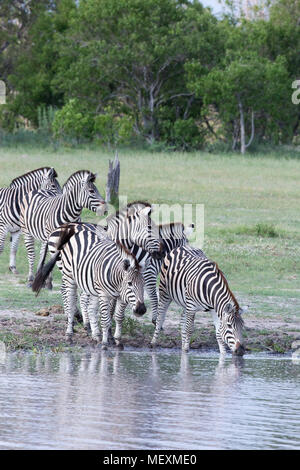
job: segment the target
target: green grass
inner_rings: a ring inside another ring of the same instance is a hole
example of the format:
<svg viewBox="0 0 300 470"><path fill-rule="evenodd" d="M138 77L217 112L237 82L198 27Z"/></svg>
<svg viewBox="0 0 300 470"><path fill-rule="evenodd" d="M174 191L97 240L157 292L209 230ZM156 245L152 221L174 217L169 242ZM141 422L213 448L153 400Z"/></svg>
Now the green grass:
<svg viewBox="0 0 300 470"><path fill-rule="evenodd" d="M253 300L253 309L258 314L267 310L264 299L274 299L274 307L278 314L299 314L300 296L299 278L300 268L300 216L299 212L300 190L300 158L285 158L284 152L279 159L277 153L249 155L227 154L216 155L204 152L186 153L157 153L125 150L119 152L121 171L120 194L127 196L129 201L141 199L154 203L179 204L204 204L205 226L204 249L208 257L216 261L227 277L231 288L238 298ZM109 160L114 156L103 149L60 149L56 151L50 148L40 149L26 148L20 149L0 148L0 186L8 185L13 178L35 168L47 165L54 166L58 173L61 185L76 170L89 169L98 173L97 183L100 193L104 195ZM27 263L23 242L21 242L16 264L20 272L19 280L16 284L8 270L9 242L0 258L0 286L1 308L25 308L36 310L45 304L60 303L59 284L59 272L55 273L56 289L51 293L43 291L38 299L25 286ZM82 219L95 222L95 216L85 209Z"/></svg>

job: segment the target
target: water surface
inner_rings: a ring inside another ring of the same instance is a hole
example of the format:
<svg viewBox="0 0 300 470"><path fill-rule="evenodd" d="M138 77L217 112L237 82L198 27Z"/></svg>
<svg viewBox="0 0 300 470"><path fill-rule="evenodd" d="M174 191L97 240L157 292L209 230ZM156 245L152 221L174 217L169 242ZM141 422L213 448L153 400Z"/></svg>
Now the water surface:
<svg viewBox="0 0 300 470"><path fill-rule="evenodd" d="M130 351L119 352L51 353L46 354L20 353L6 353L0 360L0 449L216 449L300 449L299 373L300 365L291 361L288 357L261 355L249 355L233 360L229 354L224 360L216 354L192 352L182 355L177 351L162 352Z"/></svg>

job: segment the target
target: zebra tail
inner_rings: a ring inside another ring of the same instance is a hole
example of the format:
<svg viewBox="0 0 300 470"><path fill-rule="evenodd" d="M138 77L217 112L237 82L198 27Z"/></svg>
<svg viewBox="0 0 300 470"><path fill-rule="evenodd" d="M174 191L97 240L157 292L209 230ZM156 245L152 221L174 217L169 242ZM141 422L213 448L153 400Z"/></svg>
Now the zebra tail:
<svg viewBox="0 0 300 470"><path fill-rule="evenodd" d="M75 231L73 227L68 228L68 226L65 226L60 236L59 240L57 244L56 251L55 253L46 265L44 265L45 258L44 256L43 262L41 267L38 271L33 281L32 288L33 292L36 292L37 297L43 286L45 281L53 269L60 255L60 251L63 247L69 240L73 236Z"/></svg>
<svg viewBox="0 0 300 470"><path fill-rule="evenodd" d="M60 256L60 252L56 250L56 252L49 261L46 265L42 266L41 267L36 274L32 284L32 288L33 292L36 292L36 296L38 295L40 291L43 286L45 281L54 267L59 256Z"/></svg>

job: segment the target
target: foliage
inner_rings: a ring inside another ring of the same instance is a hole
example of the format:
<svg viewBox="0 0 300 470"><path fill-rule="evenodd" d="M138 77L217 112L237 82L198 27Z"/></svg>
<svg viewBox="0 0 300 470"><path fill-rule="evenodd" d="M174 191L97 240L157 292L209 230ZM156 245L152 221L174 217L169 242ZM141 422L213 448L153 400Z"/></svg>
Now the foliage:
<svg viewBox="0 0 300 470"><path fill-rule="evenodd" d="M265 1L263 9L254 9L250 18L239 16L238 0L226 0L231 7L230 13L218 19L197 0L86 0L3 0L0 4L0 77L7 85L7 104L0 109L0 128L12 132L23 126L38 128L50 129L54 110L59 110L55 122L55 135L79 141L94 138L112 146L129 141L133 134L154 148L163 147L188 150L197 149L207 145L211 148L219 145L244 151L257 143L290 143L299 141L300 108L291 102L292 82L299 78L300 56L299 2L292 0ZM44 115L51 109L52 117Z"/></svg>
<svg viewBox="0 0 300 470"><path fill-rule="evenodd" d="M131 116L125 115L120 115L115 113L112 107L109 106L103 110L103 113L96 116L94 120L94 131L96 138L110 146L116 146L121 143L123 144L129 142L133 135L133 120Z"/></svg>
<svg viewBox="0 0 300 470"><path fill-rule="evenodd" d="M75 99L71 99L62 109L56 112L53 122L52 126L55 137L62 139L67 138L75 139L77 143L83 139L87 139L91 137L93 131L93 127L94 123L92 115L87 111L83 110L80 102Z"/></svg>

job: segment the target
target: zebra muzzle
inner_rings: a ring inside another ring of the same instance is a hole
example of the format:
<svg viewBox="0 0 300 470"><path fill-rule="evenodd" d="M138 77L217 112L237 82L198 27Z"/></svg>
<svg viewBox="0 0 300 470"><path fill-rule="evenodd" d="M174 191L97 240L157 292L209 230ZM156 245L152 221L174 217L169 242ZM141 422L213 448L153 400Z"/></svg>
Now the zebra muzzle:
<svg viewBox="0 0 300 470"><path fill-rule="evenodd" d="M234 355L243 356L245 352L245 347L239 342L237 342L235 346L235 350L233 352Z"/></svg>
<svg viewBox="0 0 300 470"><path fill-rule="evenodd" d="M133 313L137 316L141 316L145 314L146 312L146 307L144 303L138 302L136 306L133 311Z"/></svg>

